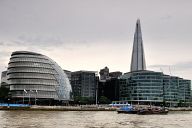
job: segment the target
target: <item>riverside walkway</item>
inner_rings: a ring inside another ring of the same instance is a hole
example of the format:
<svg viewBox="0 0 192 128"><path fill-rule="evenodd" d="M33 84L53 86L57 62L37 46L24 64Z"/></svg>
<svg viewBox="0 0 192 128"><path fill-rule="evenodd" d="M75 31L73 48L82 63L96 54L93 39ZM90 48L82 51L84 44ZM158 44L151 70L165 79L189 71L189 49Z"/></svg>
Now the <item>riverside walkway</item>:
<svg viewBox="0 0 192 128"><path fill-rule="evenodd" d="M19 110L36 111L115 111L118 109L115 107L111 107L107 105L86 105L70 106L47 106L31 105L10 105L12 104L8 105L4 104L5 105L0 105L0 110ZM169 111L192 111L192 107L177 107L175 108L168 108Z"/></svg>

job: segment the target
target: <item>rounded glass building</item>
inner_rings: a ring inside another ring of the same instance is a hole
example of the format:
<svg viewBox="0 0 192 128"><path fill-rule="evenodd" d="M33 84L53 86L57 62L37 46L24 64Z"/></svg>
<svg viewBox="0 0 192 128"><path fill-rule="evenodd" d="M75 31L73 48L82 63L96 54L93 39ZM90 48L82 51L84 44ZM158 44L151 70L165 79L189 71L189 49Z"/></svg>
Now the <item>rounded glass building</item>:
<svg viewBox="0 0 192 128"><path fill-rule="evenodd" d="M19 99L24 102L24 99L43 101L44 100L68 101L70 101L72 97L72 90L68 78L62 69L58 65L58 64L48 57L37 53L25 51L17 51L12 53L8 66L8 71L7 73L10 86L11 94L12 98L17 100Z"/></svg>

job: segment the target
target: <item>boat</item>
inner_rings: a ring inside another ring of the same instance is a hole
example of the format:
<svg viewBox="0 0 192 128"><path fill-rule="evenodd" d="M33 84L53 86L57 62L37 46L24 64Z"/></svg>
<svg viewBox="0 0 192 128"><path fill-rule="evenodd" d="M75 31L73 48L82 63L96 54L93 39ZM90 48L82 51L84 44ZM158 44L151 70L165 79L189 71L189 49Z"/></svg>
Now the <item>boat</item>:
<svg viewBox="0 0 192 128"><path fill-rule="evenodd" d="M108 105L115 108L118 108L126 106L130 106L131 105L127 102L121 101L114 101L110 104Z"/></svg>
<svg viewBox="0 0 192 128"><path fill-rule="evenodd" d="M123 106L118 109L117 110L118 113L133 114L137 114L138 110L136 110L133 106L129 105L125 105L127 106Z"/></svg>
<svg viewBox="0 0 192 128"><path fill-rule="evenodd" d="M159 107L155 107L155 108L148 107L148 108L141 109L137 111L137 114L142 115L146 115L157 114L164 115L168 114L169 110L168 112L168 109Z"/></svg>

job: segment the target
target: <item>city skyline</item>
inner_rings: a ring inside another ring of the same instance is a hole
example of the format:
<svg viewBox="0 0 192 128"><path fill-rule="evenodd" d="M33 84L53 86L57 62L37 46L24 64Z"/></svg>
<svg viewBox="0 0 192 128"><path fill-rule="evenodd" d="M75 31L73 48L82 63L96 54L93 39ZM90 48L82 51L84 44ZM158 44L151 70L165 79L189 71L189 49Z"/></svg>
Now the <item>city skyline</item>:
<svg viewBox="0 0 192 128"><path fill-rule="evenodd" d="M126 0L116 1L111 0L103 1L88 1L84 0L80 1L64 1L58 0L36 1L31 1L17 0L16 2L0 0L0 15L1 19L0 24L0 46L1 50L0 59L0 71L6 70L10 55L14 51L22 50L37 52L51 57L64 69L73 71L82 70L93 70L97 71L107 65L111 71L117 71L128 72L130 69L135 23L138 18L140 18L142 27L143 40L145 47L145 54L147 62L147 70L163 71L166 74L170 74L190 79L192 79L191 71L192 72L191 45L192 38L191 37L192 29L190 25L192 8L189 6L192 2L188 0L182 2L170 0L165 2L147 0L148 2Z"/></svg>

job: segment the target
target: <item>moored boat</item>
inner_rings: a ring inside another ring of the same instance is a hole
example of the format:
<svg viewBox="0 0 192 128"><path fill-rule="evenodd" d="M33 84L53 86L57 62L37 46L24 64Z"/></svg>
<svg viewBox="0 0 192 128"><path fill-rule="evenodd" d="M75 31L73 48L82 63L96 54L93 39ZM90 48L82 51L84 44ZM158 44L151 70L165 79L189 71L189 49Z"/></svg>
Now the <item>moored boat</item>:
<svg viewBox="0 0 192 128"><path fill-rule="evenodd" d="M137 111L137 114L141 115L145 115L158 114L163 115L168 114L168 110L164 108L156 107L157 108L152 108L148 107L150 108L141 109Z"/></svg>
<svg viewBox="0 0 192 128"><path fill-rule="evenodd" d="M121 107L116 111L119 113L132 114L137 114L137 110L132 106L131 105L127 105L122 107Z"/></svg>

